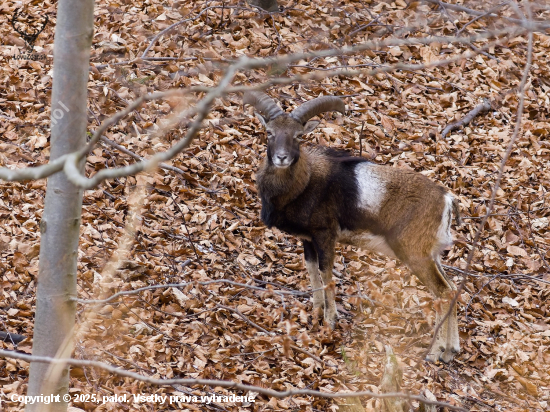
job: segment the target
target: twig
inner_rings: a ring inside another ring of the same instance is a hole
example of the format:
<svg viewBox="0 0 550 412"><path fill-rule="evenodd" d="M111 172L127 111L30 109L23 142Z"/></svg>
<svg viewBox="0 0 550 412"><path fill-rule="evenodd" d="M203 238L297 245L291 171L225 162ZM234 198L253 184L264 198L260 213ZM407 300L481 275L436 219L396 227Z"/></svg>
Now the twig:
<svg viewBox="0 0 550 412"><path fill-rule="evenodd" d="M186 231L187 236L187 240L191 246L198 261L202 266L202 260L200 256L199 256L194 243L191 238L191 235L186 223L185 219L185 215L177 200L175 195L173 193L172 195L172 199L176 208L179 212L181 216L182 220L182 222Z"/></svg>
<svg viewBox="0 0 550 412"><path fill-rule="evenodd" d="M455 19L452 18L447 9L442 1L439 1L440 8L444 11L445 15L449 18L449 20L453 25L454 26L456 31L456 35L459 36L461 32L458 28L455 22ZM500 62L500 60L496 57L492 55L485 51L480 50L480 49L471 43L466 43L472 50L498 62ZM478 16L479 19L482 16Z"/></svg>
<svg viewBox="0 0 550 412"><path fill-rule="evenodd" d="M137 160L142 161L144 160L144 158L135 153L123 146L118 144L104 136L101 136L100 140L105 143L115 148L121 152L126 154ZM179 174L184 175L184 171L174 166L168 165L164 163L160 163L158 166L163 169L175 172Z"/></svg>
<svg viewBox="0 0 550 412"><path fill-rule="evenodd" d="M119 100L120 100L128 106L130 103L125 99L120 96L117 91L111 88L112 87L107 87L107 89L114 93ZM135 112L140 121L144 121L140 114L136 109Z"/></svg>
<svg viewBox="0 0 550 412"><path fill-rule="evenodd" d="M445 138L448 133L463 126L467 125L477 116L491 109L491 104L490 99L484 98L482 102L469 112L461 119L455 122L448 125L443 129L442 134L442 138Z"/></svg>
<svg viewBox="0 0 550 412"><path fill-rule="evenodd" d="M248 392L254 392L271 397L279 398L285 398L298 395L309 396L333 399L338 398L363 397L369 397L381 399L390 398L400 398L422 402L446 408L450 410L462 412L468 412L467 409L449 404L444 402L432 401L420 395L414 395L399 392L395 393L391 393L379 394L368 391L350 392L336 392L330 393L307 389L293 389L281 391L224 380L196 379L191 378L175 379L158 379L142 375L122 369L113 366L102 362L87 360L81 360L70 358L53 358L49 357L28 355L12 351L0 350L0 357L10 358L23 360L27 362L32 362L56 364L65 364L83 367L92 367L101 369L113 374L134 379L139 381L161 386L178 385L198 385L215 387L232 388Z"/></svg>
<svg viewBox="0 0 550 412"><path fill-rule="evenodd" d="M311 70L326 71L334 70L339 69L347 69L363 67L376 67L381 66L375 63L368 63L364 64L353 65L343 66L321 67L312 66L308 65L288 65L288 67L295 68L306 68Z"/></svg>
<svg viewBox="0 0 550 412"><path fill-rule="evenodd" d="M178 391L191 396L195 395L193 392L183 386L171 385L172 387ZM214 402L210 402L205 405L207 407L212 407L215 409L224 410L222 411L227 411L227 409L226 409L218 403ZM205 391L207 393L211 393L206 391Z"/></svg>
<svg viewBox="0 0 550 412"><path fill-rule="evenodd" d="M455 19L452 18L446 7L446 3L442 2L443 1L438 1L439 8L440 8L447 17L449 22L455 27L456 34L458 35L458 27L456 26Z"/></svg>
<svg viewBox="0 0 550 412"><path fill-rule="evenodd" d="M457 33L457 35L459 35L470 25L480 19L489 15L493 13L500 8L508 4L507 2L503 2L499 4L498 4L490 9L486 12L477 16L461 27Z"/></svg>
<svg viewBox="0 0 550 412"><path fill-rule="evenodd" d="M538 278L534 276L521 273L517 273L515 274L498 274L497 276L501 278L522 278L529 279L533 281L539 282L550 285L550 281ZM479 278L480 277L488 277L491 275L481 274L478 275L455 267L454 266L442 265L445 269L451 270L466 276L475 277Z"/></svg>
<svg viewBox="0 0 550 412"><path fill-rule="evenodd" d="M365 121L362 122L361 131L359 137L359 146L360 144L359 153L359 157L362 157L362 142L364 127Z"/></svg>
<svg viewBox="0 0 550 412"><path fill-rule="evenodd" d="M147 57L143 58L139 57L131 60L127 60L111 63L98 64L93 66L96 69L100 70L110 66L114 66L138 63L141 61L150 61L154 62L157 61L161 62L166 61L187 61L198 60L199 57L191 56L189 57ZM217 62L221 62L231 64L235 62L235 60L220 58L214 58L201 56L201 60ZM89 67L92 68L92 66Z"/></svg>
<svg viewBox="0 0 550 412"><path fill-rule="evenodd" d="M273 333L268 331L262 327L258 325L252 321L250 319L237 309L233 308L220 304L216 304L216 307L224 309L236 314L241 317L244 321L253 327L265 333L269 336L271 336L275 334Z"/></svg>
<svg viewBox="0 0 550 412"><path fill-rule="evenodd" d="M279 31L276 26L274 17L270 13L270 15L272 22L272 26L275 31L277 35L278 41L278 45L274 53L272 54L277 55L283 44L282 39L282 38Z"/></svg>
<svg viewBox="0 0 550 412"><path fill-rule="evenodd" d="M106 350L100 349L102 352L107 354L122 362L124 362L134 367L139 370L141 370L150 374L154 374L155 372L144 368L140 366L134 362L118 356Z"/></svg>
<svg viewBox="0 0 550 412"><path fill-rule="evenodd" d="M476 46L470 43L466 44L474 51L485 56L498 62L500 62L500 59L495 56L492 55L485 51L481 50Z"/></svg>
<svg viewBox="0 0 550 412"><path fill-rule="evenodd" d="M168 150L158 154L147 160L124 167L113 169L103 169L96 173L92 178L88 178L81 174L79 167L80 158L86 153L86 148L76 153L70 154L65 162L64 169L65 173L70 181L74 184L84 189L89 189L97 186L98 184L107 179L121 177L147 170L157 167L159 163L172 158L189 146L196 136L202 127L203 120L206 118L215 99L224 94L224 89L228 87L236 72L246 66L248 58L241 58L238 63L228 68L224 76L216 87L209 92L199 103L195 108L185 110L172 117L165 126L164 130L177 124L192 113L196 113L197 116L190 126L184 138L178 142ZM97 140L103 131L100 126L88 146L93 145L95 139ZM143 96L134 103L140 101L140 103L147 99L151 99L153 95ZM126 107L123 113L134 106L133 104ZM120 112L108 120L113 119L123 112Z"/></svg>
<svg viewBox="0 0 550 412"><path fill-rule="evenodd" d="M204 286L217 283L224 283L236 286L265 292L269 292L277 294L294 295L311 295L313 291L304 292L279 290L268 289L224 279L215 280L200 282L188 282L171 284L155 285L140 288L128 291L119 292L105 299L95 300L72 298L69 300L82 304L101 304L110 302L121 296L127 296L137 294L143 291L148 290L171 288L181 288L190 285L202 285Z"/></svg>
<svg viewBox="0 0 550 412"><path fill-rule="evenodd" d="M444 5L444 7L452 10L465 12L469 14L478 16L487 14L485 12L472 9L456 4L452 4L443 2L439 0L422 0L425 2L437 5L441 7Z"/></svg>
<svg viewBox="0 0 550 412"><path fill-rule="evenodd" d="M525 274L499 274L499 277L504 278L522 278L527 279L538 282L550 285L550 281L549 281Z"/></svg>
<svg viewBox="0 0 550 412"><path fill-rule="evenodd" d="M324 361L319 357L313 354L306 350L295 345L290 345L291 348L296 351L306 355L310 357L318 362L322 364L327 364L332 367L337 367L337 365L334 365Z"/></svg>
<svg viewBox="0 0 550 412"><path fill-rule="evenodd" d="M94 132L88 144L78 151L69 155L78 161L81 159L94 148L96 143L100 140L103 134L111 125L115 124L129 113L137 108L146 101L158 98L158 94L152 93L154 94L139 97L134 101L129 104L123 109L103 122Z"/></svg>
<svg viewBox="0 0 550 412"><path fill-rule="evenodd" d="M139 161L144 161L145 159L134 152L121 145L120 145L104 136L101 136L100 140L105 143L130 156ZM165 163L159 163L158 166L159 168L177 173L181 175L185 178L185 172L181 169L175 166L172 166ZM212 193L212 190L209 189L198 183L194 183L195 186L209 193Z"/></svg>
<svg viewBox="0 0 550 412"><path fill-rule="evenodd" d="M482 292L485 287L489 285L492 281L498 277L499 277L498 273L497 275L495 275L480 287L478 291L471 297L469 301L465 307L465 318L467 322L468 320L468 310L473 300Z"/></svg>
<svg viewBox="0 0 550 412"><path fill-rule="evenodd" d="M439 0L422 0L422 1L433 4L439 5L443 4L447 8L452 10L464 12L471 15L483 17L487 16L494 17L500 17L493 13L488 13L484 11L480 11L472 9L462 6L458 4L445 3ZM522 25L526 23L526 19L519 19L506 17L504 16L499 16L503 19L513 23ZM538 23L541 21L536 21L533 23ZM548 27L540 28L544 30L544 29ZM546 26L546 24L543 25Z"/></svg>
<svg viewBox="0 0 550 412"><path fill-rule="evenodd" d="M7 181L15 181L19 182L29 180L37 180L48 177L62 170L68 155L64 155L44 165L33 167L27 167L13 170L5 167L0 167L0 179Z"/></svg>
<svg viewBox="0 0 550 412"><path fill-rule="evenodd" d="M141 56L142 59L145 59L147 55L150 50L155 44L159 38L166 34L176 27L184 23L189 21L193 21L199 18L203 14L208 11L217 8L224 8L222 9L231 8L243 8L239 6L233 6L223 5L221 6L212 6L204 8L200 13L193 17L184 19L177 22L169 26L160 32L153 38L148 46Z"/></svg>
<svg viewBox="0 0 550 412"><path fill-rule="evenodd" d="M382 16L382 14L379 14L373 19L368 24L362 25L356 29L349 33L349 37L351 37L353 36L360 31L361 31L369 27L378 23L380 23L379 20Z"/></svg>
<svg viewBox="0 0 550 412"><path fill-rule="evenodd" d="M437 408L435 406L431 405L427 405L421 402L420 405L418 412L437 412ZM422 393L428 399L432 400L436 400L435 396L432 392L427 389L425 389Z"/></svg>

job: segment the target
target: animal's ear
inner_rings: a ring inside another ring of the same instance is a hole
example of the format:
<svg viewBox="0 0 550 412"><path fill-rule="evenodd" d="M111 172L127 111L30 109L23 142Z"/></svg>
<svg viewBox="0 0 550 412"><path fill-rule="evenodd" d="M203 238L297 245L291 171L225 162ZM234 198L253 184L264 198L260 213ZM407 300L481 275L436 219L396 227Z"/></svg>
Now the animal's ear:
<svg viewBox="0 0 550 412"><path fill-rule="evenodd" d="M255 114L258 119L262 124L265 128L267 123L266 119L260 114L261 113L255 112L255 113Z"/></svg>
<svg viewBox="0 0 550 412"><path fill-rule="evenodd" d="M303 133L304 135L309 133L313 131L320 123L320 121L314 120L313 121L309 121L305 124Z"/></svg>

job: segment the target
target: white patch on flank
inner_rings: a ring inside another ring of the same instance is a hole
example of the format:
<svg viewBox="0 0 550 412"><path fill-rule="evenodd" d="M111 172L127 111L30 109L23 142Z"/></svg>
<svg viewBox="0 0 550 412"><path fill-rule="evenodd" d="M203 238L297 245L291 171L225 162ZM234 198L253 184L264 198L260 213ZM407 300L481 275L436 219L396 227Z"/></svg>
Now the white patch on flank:
<svg viewBox="0 0 550 412"><path fill-rule="evenodd" d="M437 242L433 252L435 255L439 255L441 251L453 244L453 239L451 233L451 223L453 215L452 211L453 201L453 194L447 193L444 198L445 200L445 204L440 224L437 233Z"/></svg>
<svg viewBox="0 0 550 412"><path fill-rule="evenodd" d="M358 202L358 207L367 211L375 215L378 214L386 193L386 189L385 184L381 178L376 173L371 164L367 163L360 163L355 168L355 175L358 188L358 193L359 197Z"/></svg>
<svg viewBox="0 0 550 412"><path fill-rule="evenodd" d="M379 253L392 258L396 257L393 251L383 236L375 235L366 231L360 231L354 232L346 230L339 230L338 235L338 242L358 247L364 249Z"/></svg>

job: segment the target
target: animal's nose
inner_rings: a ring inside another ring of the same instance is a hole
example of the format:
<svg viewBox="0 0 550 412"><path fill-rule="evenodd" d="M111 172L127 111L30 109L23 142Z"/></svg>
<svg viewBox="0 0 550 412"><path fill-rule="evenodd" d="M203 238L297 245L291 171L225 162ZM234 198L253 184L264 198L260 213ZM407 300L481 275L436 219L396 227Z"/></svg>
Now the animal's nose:
<svg viewBox="0 0 550 412"><path fill-rule="evenodd" d="M277 155L277 157L281 162L285 160L287 157L287 155Z"/></svg>

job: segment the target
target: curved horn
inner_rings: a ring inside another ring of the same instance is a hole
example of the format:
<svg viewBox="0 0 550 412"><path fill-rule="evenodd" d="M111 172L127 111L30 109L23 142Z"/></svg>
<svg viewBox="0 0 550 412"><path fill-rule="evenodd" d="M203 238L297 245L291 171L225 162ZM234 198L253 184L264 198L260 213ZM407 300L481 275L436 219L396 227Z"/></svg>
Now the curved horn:
<svg viewBox="0 0 550 412"><path fill-rule="evenodd" d="M339 97L331 96L322 96L306 102L297 108L292 112L291 116L301 123L304 124L312 117L324 112L331 111L338 111L345 114L345 104Z"/></svg>
<svg viewBox="0 0 550 412"><path fill-rule="evenodd" d="M278 116L284 114L283 110L279 107L275 101L266 94L261 92L250 91L245 93L243 99L243 104L249 104L255 107L258 112L266 118L266 121L269 121Z"/></svg>

